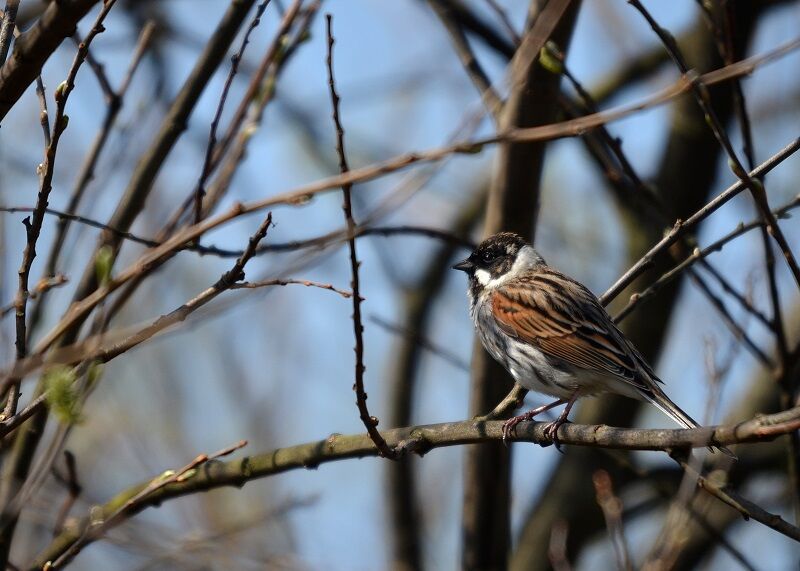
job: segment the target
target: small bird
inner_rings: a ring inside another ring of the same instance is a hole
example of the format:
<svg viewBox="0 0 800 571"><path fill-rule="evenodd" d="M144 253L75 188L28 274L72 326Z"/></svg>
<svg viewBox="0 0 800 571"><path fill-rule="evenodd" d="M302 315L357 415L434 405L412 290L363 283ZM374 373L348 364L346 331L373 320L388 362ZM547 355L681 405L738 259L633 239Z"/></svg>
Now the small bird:
<svg viewBox="0 0 800 571"><path fill-rule="evenodd" d="M661 381L639 352L618 328L594 294L582 284L550 267L531 245L516 233L502 232L485 239L468 258L455 264L452 268L468 273L470 313L481 341L488 352L507 369L517 383L530 390L552 396L558 400L509 419L503 426L503 441L512 436L516 425L558 405L566 404L562 414L545 428L545 435L558 445L557 430L565 422L577 398L605 393L614 393L651 403L683 427L695 429L699 425L667 397L659 385Z"/></svg>

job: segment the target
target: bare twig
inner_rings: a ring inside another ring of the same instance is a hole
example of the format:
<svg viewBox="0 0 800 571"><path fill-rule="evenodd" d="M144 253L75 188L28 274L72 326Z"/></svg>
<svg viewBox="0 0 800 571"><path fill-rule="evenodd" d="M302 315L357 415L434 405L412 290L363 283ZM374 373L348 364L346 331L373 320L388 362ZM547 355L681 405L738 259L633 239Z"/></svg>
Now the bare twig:
<svg viewBox="0 0 800 571"><path fill-rule="evenodd" d="M353 294L349 291L342 290L335 287L331 284L322 283L309 280L293 279L271 279L255 282L243 282L232 285L230 289L255 289L274 286L284 286L293 284L322 289L334 292L345 298L351 298Z"/></svg>
<svg viewBox="0 0 800 571"><path fill-rule="evenodd" d="M201 174L198 181L194 192L195 198L195 223L199 222L203 215L203 199L205 195L205 184L212 171L212 158L217 142L217 130L229 91L248 43L251 34L260 23L263 14L271 0L264 0L257 6L255 14L242 39L239 49L231 58L231 66L218 103L215 114L210 126L208 142Z"/></svg>
<svg viewBox="0 0 800 571"><path fill-rule="evenodd" d="M409 225L368 227L361 225L356 228L355 239L367 236L378 236L389 237L400 235L422 236L453 244L468 249L474 248L474 242L451 232L428 227ZM44 212L61 220L66 220L106 231L123 239L152 248L163 245L164 241L145 237L129 232L116 229L107 224L95 219L47 207ZM276 252L286 252L329 245L332 241L347 240L347 229L307 239L260 245L255 255ZM243 250L229 249L188 243L182 250L224 258L233 258L241 256ZM11 213L26 213L34 211L34 207L25 206L17 207L0 206L0 212Z"/></svg>
<svg viewBox="0 0 800 571"><path fill-rule="evenodd" d="M78 480L76 463L74 454L65 449L64 454L65 464L67 472L66 477L62 475L54 468L52 470L57 480L61 482L67 489L68 495L63 504L56 519L54 527L53 535L57 536L63 532L64 527L64 523L72 507L75 503L82 492L82 487Z"/></svg>
<svg viewBox="0 0 800 571"><path fill-rule="evenodd" d="M787 522L778 515L770 513L751 501L746 499L724 485L714 481L713 477L709 478L701 475L685 462L681 462L681 466L697 478L697 485L710 494L740 512L745 520L753 519L778 532L800 543L800 528Z"/></svg>
<svg viewBox="0 0 800 571"><path fill-rule="evenodd" d="M359 276L359 264L356 251L355 230L357 226L353 216L351 196L352 184L342 184L343 209L350 237L348 241L352 281L351 286L353 293L353 313L352 317L355 340L355 354L356 358L354 387L360 417L381 455L387 458L395 458L395 452L389 448L377 429L378 419L369 414L363 377L365 369L363 362L364 347ZM332 31L332 15L326 14L327 44L328 48L327 59L328 80L333 110L332 114L336 132L336 147L339 158L339 165L342 175L349 172L344 145L344 133L339 114L339 96L336 90L333 67L333 53L334 39Z"/></svg>
<svg viewBox="0 0 800 571"><path fill-rule="evenodd" d="M688 267L694 264L698 259L707 257L711 254L722 250L727 243L754 229L764 226L763 220L756 220L748 223L741 223L732 231L703 249L697 248L683 261L661 276L646 289L641 292L632 294L629 303L614 316L615 322L620 322L628 316L637 305L649 299L663 287L675 279ZM791 210L800 206L800 194L795 199L774 211L776 217L780 218L784 216Z"/></svg>
<svg viewBox="0 0 800 571"><path fill-rule="evenodd" d="M102 125L94 139L78 174L65 212L57 212L48 208L45 212L49 214L57 214L59 219L45 266L45 274L51 275L56 272L60 257L66 238L70 221L82 222L105 230L107 225L91 222L75 214L88 187L95 175L95 169L122 107L127 90L137 69L153 38L155 27L154 22L148 22L140 33L138 41L126 73L118 89L112 93L109 99ZM46 294L34 306L31 317L31 328L35 328L38 323L45 304Z"/></svg>
<svg viewBox="0 0 800 571"><path fill-rule="evenodd" d="M94 38L104 30L102 23L114 4L116 0L107 0L97 17L92 28L74 58L66 79L56 90L56 113L52 135L46 149L44 163L40 166L41 174L40 188L37 198L37 203L31 218L24 218L27 240L22 263L18 272L19 284L15 302L16 322L16 359L21 360L27 356L27 304L29 296L29 275L36 254L36 246L41 230L52 186L57 151L60 138L67 126L68 120L65 113L66 104L74 85L75 78L88 53L88 46ZM13 381L8 393L2 419L7 419L15 414L18 400L18 381Z"/></svg>
<svg viewBox="0 0 800 571"><path fill-rule="evenodd" d="M717 139L729 158L729 165L735 176L746 185L768 225L769 232L779 246L799 288L800 288L800 268L794 256L786 238L770 210L763 185L749 174L739 159L722 124L716 114L710 102L710 96L706 87L699 77L691 83L691 91L705 114L708 123ZM628 3L641 13L662 42L671 57L682 74L687 74L690 70L672 35L659 25L639 0L628 0Z"/></svg>
<svg viewBox="0 0 800 571"><path fill-rule="evenodd" d="M607 304L618 295L638 276L651 265L654 257L665 250L677 241L681 235L709 216L724 204L744 190L747 186L740 180L721 193L685 221L678 220L659 242L655 245L605 292L600 298L602 304ZM797 138L750 173L751 177L763 176L778 164L796 152L800 147L800 138Z"/></svg>
<svg viewBox="0 0 800 571"><path fill-rule="evenodd" d="M54 288L59 287L67 283L69 279L63 274L56 274L55 276L49 277L44 277L38 281L35 287L29 292L28 299L36 299L46 292ZM0 309L0 317L2 317L14 310L16 306L15 302L11 302Z"/></svg>

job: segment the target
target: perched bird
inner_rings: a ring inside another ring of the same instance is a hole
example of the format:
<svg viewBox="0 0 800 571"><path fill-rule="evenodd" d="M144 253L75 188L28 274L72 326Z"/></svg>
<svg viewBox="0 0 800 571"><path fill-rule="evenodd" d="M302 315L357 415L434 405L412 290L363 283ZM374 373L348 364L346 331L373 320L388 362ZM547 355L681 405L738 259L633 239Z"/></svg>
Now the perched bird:
<svg viewBox="0 0 800 571"><path fill-rule="evenodd" d="M649 402L683 427L694 428L699 425L667 397L659 386L660 380L639 352L618 328L593 293L580 283L548 266L535 249L516 233L501 232L484 240L468 258L454 265L454 269L466 272L469 278L468 294L471 316L483 345L490 354L507 369L517 383L530 390L552 396L558 400L509 419L503 426L503 439L510 437L518 423L561 404L567 404L557 420L547 425L544 433L557 444L557 430L565 422L577 398L604 393L613 393Z"/></svg>

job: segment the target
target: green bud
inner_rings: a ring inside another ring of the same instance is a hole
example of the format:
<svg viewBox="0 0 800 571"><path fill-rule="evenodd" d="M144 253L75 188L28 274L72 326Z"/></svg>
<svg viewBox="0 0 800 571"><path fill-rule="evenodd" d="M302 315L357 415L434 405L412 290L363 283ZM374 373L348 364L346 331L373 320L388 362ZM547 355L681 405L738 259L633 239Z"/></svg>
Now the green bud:
<svg viewBox="0 0 800 571"><path fill-rule="evenodd" d="M69 425L81 423L84 417L81 413L81 402L75 386L76 375L74 369L59 364L47 370L44 374L43 380L46 390L46 400L53 414L62 422Z"/></svg>
<svg viewBox="0 0 800 571"><path fill-rule="evenodd" d="M111 272L114 261L114 254L111 246L105 245L99 249L95 257L95 271L98 282L102 287L107 284L111 277Z"/></svg>
<svg viewBox="0 0 800 571"><path fill-rule="evenodd" d="M66 79L59 84L55 90L54 95L55 100L58 102L62 100L66 93L68 85Z"/></svg>
<svg viewBox="0 0 800 571"><path fill-rule="evenodd" d="M478 154L482 151L484 146L479 143L473 144L464 147L459 151L465 154Z"/></svg>
<svg viewBox="0 0 800 571"><path fill-rule="evenodd" d="M89 366L87 373L87 377L89 385L89 387L93 387L96 383L100 381L104 372L104 364L99 361L93 361Z"/></svg>
<svg viewBox="0 0 800 571"><path fill-rule="evenodd" d="M539 60L540 65L549 72L559 75L563 73L564 69L563 64L563 56L553 42L549 41L540 49Z"/></svg>

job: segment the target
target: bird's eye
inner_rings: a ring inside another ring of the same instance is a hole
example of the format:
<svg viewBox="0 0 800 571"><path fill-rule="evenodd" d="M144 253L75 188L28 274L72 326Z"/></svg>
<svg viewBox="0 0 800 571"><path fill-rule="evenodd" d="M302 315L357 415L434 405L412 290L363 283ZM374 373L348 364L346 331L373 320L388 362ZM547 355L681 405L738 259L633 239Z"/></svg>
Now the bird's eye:
<svg viewBox="0 0 800 571"><path fill-rule="evenodd" d="M487 264L491 263L494 259L494 255L491 252L487 251L482 254L481 258L483 262Z"/></svg>

